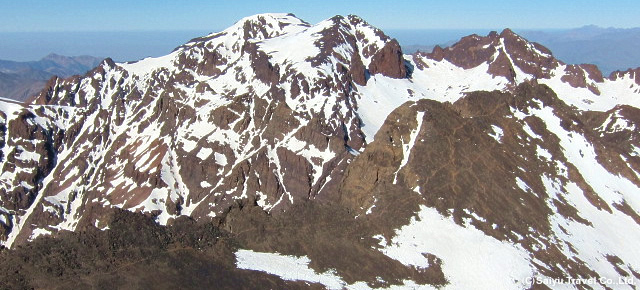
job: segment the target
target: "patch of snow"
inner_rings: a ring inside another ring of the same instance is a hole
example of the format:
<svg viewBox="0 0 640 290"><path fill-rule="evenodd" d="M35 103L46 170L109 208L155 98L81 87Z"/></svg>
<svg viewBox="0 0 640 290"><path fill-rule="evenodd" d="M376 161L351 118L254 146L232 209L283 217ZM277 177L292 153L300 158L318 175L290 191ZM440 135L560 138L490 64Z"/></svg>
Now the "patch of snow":
<svg viewBox="0 0 640 290"><path fill-rule="evenodd" d="M407 94L405 83L401 81L396 80L379 75L373 75L368 81L366 86L359 86L358 89L360 98L358 101L358 114L362 121L362 130L365 135L365 139L367 143L373 142L374 136L383 124L389 114L396 108L408 101L413 99Z"/></svg>
<svg viewBox="0 0 640 290"><path fill-rule="evenodd" d="M260 191L256 191L256 196L257 198L256 203L262 208L266 211L269 211L273 206L268 204L267 201L267 195L263 193Z"/></svg>
<svg viewBox="0 0 640 290"><path fill-rule="evenodd" d="M514 79L515 83L519 84L526 81L535 78L532 75L524 73L520 68L513 60L509 52L507 52L506 46L504 42L504 38L500 38L500 43L501 44L496 47L496 54L494 55L494 59L497 59L499 51L503 51L508 59L514 71Z"/></svg>
<svg viewBox="0 0 640 290"><path fill-rule="evenodd" d="M493 131L493 133L490 133L489 136L496 140L498 143L502 143L502 139L504 135L503 129L495 125L491 125L491 127Z"/></svg>
<svg viewBox="0 0 640 290"><path fill-rule="evenodd" d="M531 190L531 189L523 180L518 177L516 177L516 182L517 186L525 192L527 192Z"/></svg>
<svg viewBox="0 0 640 290"><path fill-rule="evenodd" d="M476 220L483 222L487 222L486 219L485 219L478 215L474 212L473 212L468 209L464 209L463 211L468 214L470 215Z"/></svg>
<svg viewBox="0 0 640 290"><path fill-rule="evenodd" d="M375 205L377 201L377 199L374 195L374 200L371 206L367 209L365 214L367 215L371 213L372 213L372 212L376 205Z"/></svg>
<svg viewBox="0 0 640 290"><path fill-rule="evenodd" d="M34 188L35 187L31 185L25 181L21 181L20 184L20 186L24 187L25 189L30 190Z"/></svg>
<svg viewBox="0 0 640 290"><path fill-rule="evenodd" d="M24 109L24 105L23 105L19 103L14 100L3 98L0 97L0 111L4 112L8 119L6 123L9 123L9 120L11 120L13 116L17 115L20 110Z"/></svg>
<svg viewBox="0 0 640 290"><path fill-rule="evenodd" d="M260 271L279 276L282 280L295 281L305 281L313 283L319 283L330 289L343 289L347 284L338 276L332 271L328 271L324 273L316 273L313 269L309 268L310 259L305 256L300 257L284 255L277 253L264 253L241 249L235 253L237 262L236 263L237 267L241 269Z"/></svg>
<svg viewBox="0 0 640 290"><path fill-rule="evenodd" d="M531 138L536 139L543 140L543 138L539 135L535 133L527 123L526 122L523 126L523 129Z"/></svg>
<svg viewBox="0 0 640 290"><path fill-rule="evenodd" d="M119 63L116 65L128 71L131 74L140 78L147 77L152 73L158 70L163 69L174 70L175 68L173 63L176 59L178 55L182 51L176 51L172 53L164 56L153 58L146 58L135 62L129 63Z"/></svg>
<svg viewBox="0 0 640 290"><path fill-rule="evenodd" d="M443 288L448 289L520 289L526 286L526 279L535 273L528 254L521 246L500 241L471 226L463 227L455 223L452 219L440 215L435 209L421 206L417 217L411 218L411 223L397 230L396 235L388 245L383 241L381 251L386 255L408 266L414 266L420 268L429 268L429 262L423 254L428 252L442 259L442 269L449 284Z"/></svg>
<svg viewBox="0 0 640 290"><path fill-rule="evenodd" d="M39 228L37 228L33 230L31 235L29 239L31 241L35 239L40 236L52 235L51 234L53 233L50 231L45 229Z"/></svg>
<svg viewBox="0 0 640 290"><path fill-rule="evenodd" d="M17 157L16 155L16 159L23 161L39 161L40 159L40 154L33 152L26 151L22 146L18 146L21 150L20 154Z"/></svg>
<svg viewBox="0 0 640 290"><path fill-rule="evenodd" d="M549 188L554 191L554 195L564 195L568 202L578 210L580 216L591 222L591 225L586 225L565 217L557 213L549 218L554 233L563 242L562 252L569 257L579 258L585 265L597 272L600 277L617 281L624 279L606 259L607 254L617 256L623 260L625 265L640 265L640 254L637 250L636 241L640 240L640 226L630 217L616 210L611 214L605 211L599 210L588 201L584 193L575 183L571 182L563 186L560 180L554 180L544 177L545 184L550 184Z"/></svg>
<svg viewBox="0 0 640 290"><path fill-rule="evenodd" d="M620 115L619 111L616 111L615 113L609 116L601 126L595 129L603 132L614 133L622 131L635 131L636 129L635 125Z"/></svg>
<svg viewBox="0 0 640 290"><path fill-rule="evenodd" d="M216 152L215 154L214 152L214 157L217 164L222 166L226 166L228 163L226 156L227 155L221 154Z"/></svg>
<svg viewBox="0 0 640 290"><path fill-rule="evenodd" d="M94 225L97 228L102 231L108 230L110 229L109 225L104 226L106 227L101 228L99 227L100 221L97 219L96 218Z"/></svg>
<svg viewBox="0 0 640 290"><path fill-rule="evenodd" d="M576 132L566 131L561 125L561 121L553 112L552 108L548 107L536 110L532 109L532 113L543 120L548 130L557 136L560 140L560 145L568 162L574 165L583 176L585 180L604 201L611 206L615 203L620 203L623 199L635 209L640 209L640 196L636 193L640 192L640 188L627 179L618 175L613 174L598 162L595 149L591 143L582 135Z"/></svg>
<svg viewBox="0 0 640 290"><path fill-rule="evenodd" d="M397 175L400 170L405 167L409 159L409 156L415 144L415 142L422 126L423 119L425 112L417 112L416 120L417 124L416 128L411 131L408 142L404 144L404 140L401 140L401 144L403 151L403 158L399 166L394 175L395 175L393 184L396 184L397 180Z"/></svg>
<svg viewBox="0 0 640 290"><path fill-rule="evenodd" d="M181 141L183 145L183 150L187 152L191 152L192 150L196 148L197 142L195 142L191 140L185 139L181 139Z"/></svg>
<svg viewBox="0 0 640 290"><path fill-rule="evenodd" d="M351 290L368 289L373 289L364 282L358 281L350 285L334 272L334 270L329 270L323 273L316 273L313 269L309 268L310 259L305 256L298 257L273 253L257 252L249 250L240 249L235 253L236 259L236 266L241 269L259 271L278 276L283 280L292 281L303 281L321 284L328 289L347 289ZM436 289L429 285L421 285L409 280L403 280L403 285L393 285L385 289Z"/></svg>
<svg viewBox="0 0 640 290"><path fill-rule="evenodd" d="M362 153L354 149L349 146L346 146L347 151L352 155L355 156L357 156L361 154Z"/></svg>
<svg viewBox="0 0 640 290"><path fill-rule="evenodd" d="M637 92L638 87L634 79L627 75L614 81L607 79L602 83L589 83L600 91L600 95L596 95L587 88L575 88L561 80L564 75L567 65L560 65L551 72L553 76L549 79L539 79L538 82L549 86L564 102L581 110L596 111L607 111L613 108L617 105L627 105L640 108L640 93Z"/></svg>
<svg viewBox="0 0 640 290"><path fill-rule="evenodd" d="M538 157L542 158L549 162L549 161L553 160L552 157L551 153L547 150L537 145L536 148L536 152Z"/></svg>
<svg viewBox="0 0 640 290"><path fill-rule="evenodd" d="M202 160L206 160L213 152L214 151L210 148L202 147L198 152L196 156ZM216 154L218 154L217 152Z"/></svg>

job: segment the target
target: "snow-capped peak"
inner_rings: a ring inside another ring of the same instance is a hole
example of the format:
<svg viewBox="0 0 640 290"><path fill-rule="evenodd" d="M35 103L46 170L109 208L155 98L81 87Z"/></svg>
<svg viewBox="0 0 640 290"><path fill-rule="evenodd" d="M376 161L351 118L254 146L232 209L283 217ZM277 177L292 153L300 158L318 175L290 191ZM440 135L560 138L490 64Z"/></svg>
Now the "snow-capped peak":
<svg viewBox="0 0 640 290"><path fill-rule="evenodd" d="M357 16L337 16L313 25L286 14L260 14L243 19L224 31L192 40L166 56L119 64L108 60L83 77L52 80L34 104L22 107L0 101L0 242L10 248L39 237L101 225L115 208L144 213L160 224L169 224L184 216L206 221L216 220L232 234L261 235L271 230L247 231L241 228L255 224L236 215L255 214L256 218L287 212L320 218L327 215L302 212L315 201L344 210L345 217L375 226L343 234L364 247L361 251L336 251L384 255L397 261L392 270L433 271L443 275L440 283L463 288L478 279L463 272L459 252L472 257L479 273L486 250L499 249L500 259L490 262L492 269L504 270L503 257L519 266L493 288L511 287L536 273L561 277L598 274L614 277L640 262L631 242L621 243L606 231L616 224L636 240L639 235L638 162L638 85L630 72L613 79L600 78L593 66L569 66L555 59L549 51L516 35L510 30L466 37L452 47L427 54L403 55L398 43ZM461 237L472 237L485 251L449 246ZM593 246L576 238L581 233L597 242ZM575 265L580 259L587 262L588 272ZM606 263L613 257L626 263ZM387 281L404 281L393 274Z"/></svg>

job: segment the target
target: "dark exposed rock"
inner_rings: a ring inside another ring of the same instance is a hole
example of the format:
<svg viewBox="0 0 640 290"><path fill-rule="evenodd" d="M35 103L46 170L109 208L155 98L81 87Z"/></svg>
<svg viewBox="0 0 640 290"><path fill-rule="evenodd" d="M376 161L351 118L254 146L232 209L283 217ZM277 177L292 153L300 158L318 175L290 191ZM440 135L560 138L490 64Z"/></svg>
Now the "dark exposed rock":
<svg viewBox="0 0 640 290"><path fill-rule="evenodd" d="M635 68L637 69L630 69L626 71L615 71L610 74L609 79L614 80L616 80L623 77L627 75L631 78L634 79L636 84L640 85L640 68Z"/></svg>
<svg viewBox="0 0 640 290"><path fill-rule="evenodd" d="M237 242L227 234L211 224L198 224L185 218L178 221L171 227L160 227L149 218L125 211L117 211L111 214L110 230L102 231L92 228L76 233L65 233L56 239L42 238L12 251L0 250L3 260L0 280L3 286L13 289L47 288L52 289L87 288L123 288L140 287L198 289L214 287L221 289L252 289L265 287L282 289L319 288L303 282L287 281L259 272L236 269L233 252L238 246Z"/></svg>
<svg viewBox="0 0 640 290"><path fill-rule="evenodd" d="M56 165L56 155L64 135L63 131L49 128L43 127L35 121L36 116L29 112L25 112L20 115L7 124L10 129L8 136L6 146L12 148L8 153L1 172L13 172L16 177L13 184L15 187L2 188L2 199L0 199L0 205L11 210L26 210L31 204L38 193L42 181Z"/></svg>
<svg viewBox="0 0 640 290"><path fill-rule="evenodd" d="M502 76L506 78L510 82L514 82L516 75L509 57L504 51L498 52L498 57L489 65L488 72L489 73L494 76Z"/></svg>
<svg viewBox="0 0 640 290"><path fill-rule="evenodd" d="M495 52L495 47L491 45L498 37L497 33L492 32L485 38L480 37L476 34L464 37L461 40L451 47L443 50L435 49L431 54L427 54L429 57L437 60L445 59L454 64L463 68L467 69L475 67L483 63L488 62Z"/></svg>
<svg viewBox="0 0 640 290"><path fill-rule="evenodd" d="M398 79L407 77L407 72L401 48L395 39L386 43L384 47L377 52L372 58L371 62L369 65L369 71L372 75L377 74L381 74L389 77Z"/></svg>
<svg viewBox="0 0 640 290"><path fill-rule="evenodd" d="M595 65L591 64L581 64L583 65L579 65L588 73L588 78L598 83L600 83L604 82L604 79L602 73L599 68Z"/></svg>
<svg viewBox="0 0 640 290"><path fill-rule="evenodd" d="M260 51L255 43L249 42L243 46L242 51L250 55L251 62L257 78L258 79L266 83L276 83L279 79L279 67L273 65L269 62L269 58L264 52Z"/></svg>
<svg viewBox="0 0 640 290"><path fill-rule="evenodd" d="M599 74L599 70L593 65L568 65L565 70L565 75L563 75L561 79L565 82L576 88L587 88L597 95L600 95L600 93L596 87L587 82L590 80L599 80L599 83L603 81L601 74ZM584 73L587 72L587 74Z"/></svg>
<svg viewBox="0 0 640 290"><path fill-rule="evenodd" d="M504 44L504 48L513 62L513 65L516 66L525 73L533 76L536 78L545 78L550 76L552 70L560 64L552 55L551 51L539 44L534 42L529 42L519 36L509 29L505 29L499 36Z"/></svg>
<svg viewBox="0 0 640 290"><path fill-rule="evenodd" d="M360 54L354 54L351 61L351 65L349 71L354 82L359 85L365 85L367 80L366 75L366 70L359 55Z"/></svg>
<svg viewBox="0 0 640 290"><path fill-rule="evenodd" d="M536 78L546 78L550 76L552 70L560 64L552 55L551 51L537 43L527 41L522 38L509 29L505 29L499 34L496 32L489 33L485 38L474 34L463 38L450 48L444 49L438 46L430 53L420 53L420 54L437 61L445 59L454 64L465 69L473 68L485 63L489 64L489 68L488 73L495 76L502 76L506 78L511 82L515 82L514 75L515 77L514 66L523 72Z"/></svg>

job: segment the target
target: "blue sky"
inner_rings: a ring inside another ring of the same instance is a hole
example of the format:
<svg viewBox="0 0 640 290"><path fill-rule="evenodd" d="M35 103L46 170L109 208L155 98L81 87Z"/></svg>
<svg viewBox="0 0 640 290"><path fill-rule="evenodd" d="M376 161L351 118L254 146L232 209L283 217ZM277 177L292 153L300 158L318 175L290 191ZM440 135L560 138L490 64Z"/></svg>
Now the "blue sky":
<svg viewBox="0 0 640 290"><path fill-rule="evenodd" d="M24 0L20 1L0 0L0 59L22 61L37 60L50 53L72 56L79 55L91 55L101 57L111 57L117 61L135 60L149 56L161 56L192 38L219 31L231 25L243 17L259 13L272 12L292 12L302 19L313 24L336 15L356 14L399 40L403 44L441 44L472 33L485 34L490 30L500 31L504 28L525 29L574 28L592 24L604 27L616 27L621 28L640 27L640 0L532 0L450 1L446 0L348 1L327 0L321 1L232 1L108 0L104 1L74 0ZM418 33L402 31L398 29L422 30Z"/></svg>
<svg viewBox="0 0 640 290"><path fill-rule="evenodd" d="M384 29L454 29L485 28L498 29L507 27L516 29L573 28L591 24L606 27L640 27L640 1L634 0L540 0L444 1L416 1L410 0L388 1L338 1L334 0L312 1L173 1L166 0L144 1L129 0L97 1L78 0L40 1L31 0L13 1L3 0L0 12L0 32L49 31L116 31L139 30L217 30L227 27L242 17L258 13L271 12L292 12L308 22L315 23L337 14L357 14L372 24Z"/></svg>

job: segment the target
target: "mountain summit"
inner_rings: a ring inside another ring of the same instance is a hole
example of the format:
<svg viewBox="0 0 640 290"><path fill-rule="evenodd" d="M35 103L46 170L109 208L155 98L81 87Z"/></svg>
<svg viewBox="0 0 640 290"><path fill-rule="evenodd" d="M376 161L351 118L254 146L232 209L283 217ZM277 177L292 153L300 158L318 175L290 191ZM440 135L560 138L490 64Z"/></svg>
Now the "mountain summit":
<svg viewBox="0 0 640 290"><path fill-rule="evenodd" d="M437 48L431 53L403 54L399 43L357 16L337 16L312 25L289 14L261 14L245 18L223 31L193 39L166 56L119 64L107 59L84 76L52 80L30 105L0 101L0 239L5 247L18 250L50 236L77 241L76 233L99 239L122 239L122 220L138 220L124 212L141 213L167 230L143 223L142 230L150 232L145 244L157 240L164 254L148 258L151 263L178 250L209 255L224 266L196 270L228 269L229 275L246 275L272 282L273 275L287 281L304 281L330 288L429 287L521 289L531 286L532 278L640 279L640 259L635 244L640 238L640 93L635 71L619 72L606 79L594 65L565 65L547 49L506 30L483 37L472 34L449 48ZM196 229L208 224L223 233L212 239L201 231L196 233L206 245L181 232L188 218ZM268 265L274 258L289 266L286 271ZM221 239L233 245L205 249ZM111 273L122 274L116 258ZM614 287L602 281L592 287ZM63 271L61 278L74 276Z"/></svg>

